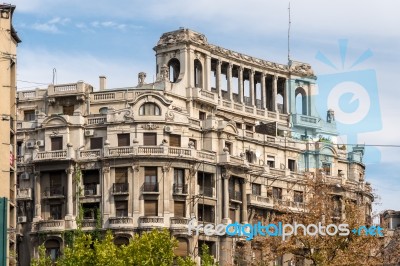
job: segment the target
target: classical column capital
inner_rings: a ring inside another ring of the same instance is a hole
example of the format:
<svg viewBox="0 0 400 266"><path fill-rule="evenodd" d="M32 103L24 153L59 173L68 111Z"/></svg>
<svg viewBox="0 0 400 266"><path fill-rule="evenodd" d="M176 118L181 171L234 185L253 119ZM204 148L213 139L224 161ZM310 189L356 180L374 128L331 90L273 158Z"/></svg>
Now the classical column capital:
<svg viewBox="0 0 400 266"><path fill-rule="evenodd" d="M132 171L137 172L139 171L139 165L133 165L131 166L132 170Z"/></svg>
<svg viewBox="0 0 400 266"><path fill-rule="evenodd" d="M162 169L163 174L164 173L169 172L170 168L170 166L163 166Z"/></svg>
<svg viewBox="0 0 400 266"><path fill-rule="evenodd" d="M250 73L253 77L255 73L255 69L253 68L250 69Z"/></svg>
<svg viewBox="0 0 400 266"><path fill-rule="evenodd" d="M278 80L279 76L275 74L273 76L273 80L276 81Z"/></svg>
<svg viewBox="0 0 400 266"><path fill-rule="evenodd" d="M264 78L266 77L266 73L265 72L261 72L261 77Z"/></svg>
<svg viewBox="0 0 400 266"><path fill-rule="evenodd" d="M110 167L103 167L102 169L103 173L109 173L110 171Z"/></svg>
<svg viewBox="0 0 400 266"><path fill-rule="evenodd" d="M233 68L233 63L231 62L228 63L228 68L231 69Z"/></svg>

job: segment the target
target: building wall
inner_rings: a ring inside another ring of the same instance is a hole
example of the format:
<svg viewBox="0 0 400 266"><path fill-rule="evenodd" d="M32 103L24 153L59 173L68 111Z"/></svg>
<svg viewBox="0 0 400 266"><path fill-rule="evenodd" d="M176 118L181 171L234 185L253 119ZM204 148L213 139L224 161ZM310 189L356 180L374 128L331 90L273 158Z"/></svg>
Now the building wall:
<svg viewBox="0 0 400 266"><path fill-rule="evenodd" d="M2 94L2 98L0 106L0 152L1 156L0 163L0 180L1 184L0 191L0 197L8 198L7 229L8 234L6 239L7 253L6 255L7 259L6 264L15 265L15 256L16 240L15 236L16 224L16 218L15 183L15 170L16 166L14 158L16 154L15 147L15 130L16 110L16 46L20 41L15 31L12 26L12 18L15 6L1 4L0 7L0 28L3 33L0 37L1 50L0 71L0 83Z"/></svg>
<svg viewBox="0 0 400 266"><path fill-rule="evenodd" d="M139 83L133 87L95 90L91 85L81 82L68 84L52 85L45 89L18 92L18 114L21 118L29 112L36 114L30 121L19 120L17 140L22 152L18 160L19 189L32 193L19 199L22 207L18 214L25 220L20 223L22 241L21 248L20 259L26 263L37 254L37 246L44 242L49 251L63 248L62 231L77 228L76 219L80 206L86 209L82 225L83 230L93 230L99 217L102 229L111 229L117 237L132 237L133 233L158 228L170 228L173 235L188 240L187 253L197 259L202 240L208 244L221 265L230 265L234 259L234 248L238 239L214 236L188 236L188 221L195 217L199 223L229 223L233 221L244 223L254 221L256 211L269 215L283 206L293 211L304 211L304 204L295 201L292 190L304 191L305 174L309 172L324 174L332 185L341 184L357 187L362 184L367 205L371 202L370 188L363 180L364 167L361 162L362 154L355 156L358 160L348 160L350 151L337 148L336 142L319 142L319 135L325 124L315 125L319 118L312 110L312 99L307 102L308 112L297 119L292 106L295 93L290 84L305 84L309 95L313 94L315 77L307 64L296 62L288 66L258 59L209 44L204 35L185 29L163 34L156 47L157 81L148 85L139 73ZM296 133L306 128L311 137L303 140L296 137ZM261 134L259 128L268 123L272 129L268 134ZM272 190L280 187L282 198L273 198ZM62 171L60 181L50 181L56 171ZM59 136L63 138L58 147L54 142ZM95 148L91 147L98 137L102 138ZM278 104L278 93L282 96L282 102ZM251 187L259 185L259 193ZM336 126L331 123L326 127L330 129ZM293 189L287 189L290 182ZM324 130L333 135L334 131Z"/></svg>

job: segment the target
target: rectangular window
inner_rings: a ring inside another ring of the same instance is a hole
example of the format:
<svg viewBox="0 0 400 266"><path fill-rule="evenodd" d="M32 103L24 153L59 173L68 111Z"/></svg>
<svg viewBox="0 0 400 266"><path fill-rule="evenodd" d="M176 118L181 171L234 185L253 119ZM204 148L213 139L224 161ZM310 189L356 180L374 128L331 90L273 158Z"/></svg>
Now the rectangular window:
<svg viewBox="0 0 400 266"><path fill-rule="evenodd" d="M232 223L236 222L236 209L232 208L230 208L229 211L229 218L231 219Z"/></svg>
<svg viewBox="0 0 400 266"><path fill-rule="evenodd" d="M271 168L275 168L275 157L271 156L267 156L267 165Z"/></svg>
<svg viewBox="0 0 400 266"><path fill-rule="evenodd" d="M199 193L202 195L209 197L213 197L214 185L213 175L209 173L202 172L198 172L198 176L197 179L199 187Z"/></svg>
<svg viewBox="0 0 400 266"><path fill-rule="evenodd" d="M63 137L52 137L51 140L51 150L53 151L58 150L62 150L63 146Z"/></svg>
<svg viewBox="0 0 400 266"><path fill-rule="evenodd" d="M259 184L254 184L253 182L252 187L252 193L253 195L257 195L261 196L261 185Z"/></svg>
<svg viewBox="0 0 400 266"><path fill-rule="evenodd" d="M292 159L288 159L288 168L291 169L289 170L293 172L296 171L296 161Z"/></svg>
<svg viewBox="0 0 400 266"><path fill-rule="evenodd" d="M116 215L116 217L127 217L128 215L128 201L115 201Z"/></svg>
<svg viewBox="0 0 400 266"><path fill-rule="evenodd" d="M281 200L282 198L282 188L273 187L272 194L273 192L273 197L274 199L278 199Z"/></svg>
<svg viewBox="0 0 400 266"><path fill-rule="evenodd" d="M158 201L156 200L144 200L144 215L147 216L158 216Z"/></svg>
<svg viewBox="0 0 400 266"><path fill-rule="evenodd" d="M186 206L185 201L174 201L174 217L184 217L186 216L185 213Z"/></svg>
<svg viewBox="0 0 400 266"><path fill-rule="evenodd" d="M36 118L35 114L35 110L25 110L24 113L24 121L34 121Z"/></svg>
<svg viewBox="0 0 400 266"><path fill-rule="evenodd" d="M301 191L294 191L294 202L297 202L302 203L303 201L303 192Z"/></svg>
<svg viewBox="0 0 400 266"><path fill-rule="evenodd" d="M115 183L120 183L118 184L124 183L128 183L128 168L126 167L117 167L119 168L115 168Z"/></svg>
<svg viewBox="0 0 400 266"><path fill-rule="evenodd" d="M241 130L242 128L242 124L240 123L236 123L236 126L238 130Z"/></svg>
<svg viewBox="0 0 400 266"><path fill-rule="evenodd" d="M145 167L145 174L144 187L144 191L149 192L158 192L158 187L157 172L157 168L155 167Z"/></svg>
<svg viewBox="0 0 400 266"><path fill-rule="evenodd" d="M99 209L99 203L84 203L82 204L83 214L83 218L86 219L95 219L97 218L97 214Z"/></svg>
<svg viewBox="0 0 400 266"><path fill-rule="evenodd" d="M331 164L329 163L322 163L322 167L323 171L326 175L331 175Z"/></svg>
<svg viewBox="0 0 400 266"><path fill-rule="evenodd" d="M253 131L253 126L251 125L247 125L246 123L246 131Z"/></svg>
<svg viewBox="0 0 400 266"><path fill-rule="evenodd" d="M123 134L117 134L118 142L118 146L130 146L130 135L129 133L125 133Z"/></svg>
<svg viewBox="0 0 400 266"><path fill-rule="evenodd" d="M183 185L184 183L184 169L179 169L175 168L174 171L174 183L179 185Z"/></svg>
<svg viewBox="0 0 400 266"><path fill-rule="evenodd" d="M215 215L214 206L208 205L198 204L198 217L199 221L205 222L214 223L215 219L214 217Z"/></svg>
<svg viewBox="0 0 400 266"><path fill-rule="evenodd" d="M96 137L94 138L90 138L90 149L102 149L103 147L103 138L101 137Z"/></svg>
<svg viewBox="0 0 400 266"><path fill-rule="evenodd" d="M181 137L180 135L170 134L170 138L169 136L170 141L169 146L174 147L181 147Z"/></svg>
<svg viewBox="0 0 400 266"><path fill-rule="evenodd" d="M157 137L156 133L144 133L143 136L143 144L146 146L156 146L157 144Z"/></svg>
<svg viewBox="0 0 400 266"><path fill-rule="evenodd" d="M199 111L199 120L203 121L206 120L206 113L205 112Z"/></svg>
<svg viewBox="0 0 400 266"><path fill-rule="evenodd" d="M51 205L50 206L50 215L51 219L57 220L61 220L62 218L62 205L60 204L53 204Z"/></svg>
<svg viewBox="0 0 400 266"><path fill-rule="evenodd" d="M66 115L73 116L74 111L74 107L73 105L71 106L63 106L63 114Z"/></svg>

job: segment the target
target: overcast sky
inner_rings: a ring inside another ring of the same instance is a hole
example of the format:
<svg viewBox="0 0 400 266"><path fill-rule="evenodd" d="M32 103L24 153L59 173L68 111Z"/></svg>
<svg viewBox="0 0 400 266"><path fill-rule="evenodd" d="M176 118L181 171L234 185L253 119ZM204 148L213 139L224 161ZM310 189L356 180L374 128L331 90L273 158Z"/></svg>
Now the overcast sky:
<svg viewBox="0 0 400 266"><path fill-rule="evenodd" d="M56 83L68 83L83 80L98 88L98 75L107 75L108 88L136 86L138 72L146 71L149 83L155 74L155 55L153 49L162 33L183 27L192 29L205 34L210 43L260 58L287 64L288 1L254 0L243 1L211 0L186 1L182 0L154 1L57 0L15 0L11 3L17 6L14 16L14 25L22 41L18 49L18 89L31 89L52 82L53 67L57 72ZM335 110L338 116L341 141L371 145L400 145L399 104L400 94L398 76L400 72L400 17L398 13L400 2L395 0L371 1L328 1L307 0L291 2L291 59L310 63L319 78L321 90L328 80L336 79L341 84L349 84L352 91L348 91L338 100L339 110ZM400 210L400 147L370 147L364 157L367 167L367 181L371 182L379 198L374 210L393 209ZM325 118L326 103L333 104L330 100L340 87L333 87L327 91L323 90L318 101L321 116ZM361 122L356 119L362 110L367 110ZM340 124L341 114L351 121Z"/></svg>

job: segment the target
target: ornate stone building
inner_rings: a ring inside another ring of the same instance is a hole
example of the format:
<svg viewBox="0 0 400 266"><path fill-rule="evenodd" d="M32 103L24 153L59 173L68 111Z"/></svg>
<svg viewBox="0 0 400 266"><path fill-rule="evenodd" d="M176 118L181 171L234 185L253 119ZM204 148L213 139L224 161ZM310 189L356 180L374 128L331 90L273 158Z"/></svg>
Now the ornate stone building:
<svg viewBox="0 0 400 266"><path fill-rule="evenodd" d="M16 152L15 148L16 140L16 131L15 127L16 115L16 62L17 58L16 53L17 44L21 42L13 26L12 20L15 6L7 4L0 4L0 30L2 34L0 36L0 89L1 93L0 110L0 212L0 265L15 265L16 259L16 168L15 156Z"/></svg>
<svg viewBox="0 0 400 266"><path fill-rule="evenodd" d="M206 243L221 265L232 265L236 260L234 249L239 238L222 236L188 235L188 222L192 218L203 224L214 224L236 222L246 223L265 219L281 205L293 211L303 211L306 198L303 182L306 172L322 171L331 184L347 184L361 189L367 203L365 213L370 216L371 189L364 181L363 147L356 147L349 151L336 145L336 131L333 111L329 110L326 122L316 114L313 104L316 78L309 64L294 62L284 65L259 59L209 44L204 35L186 28L163 34L155 47L157 79L154 83L145 83L146 73L140 72L137 86L110 89L106 87L106 78L101 75L99 90L83 82L59 85L18 93L18 114L22 119L17 122L18 168L18 212L21 239L20 258L25 261L36 255L38 245L43 243L54 258L63 250L63 232L76 228L76 219L79 209L83 208L82 230L92 230L97 227L114 231L116 244L127 243L133 234L156 228L168 228L179 241L178 254L198 257L200 243Z"/></svg>

